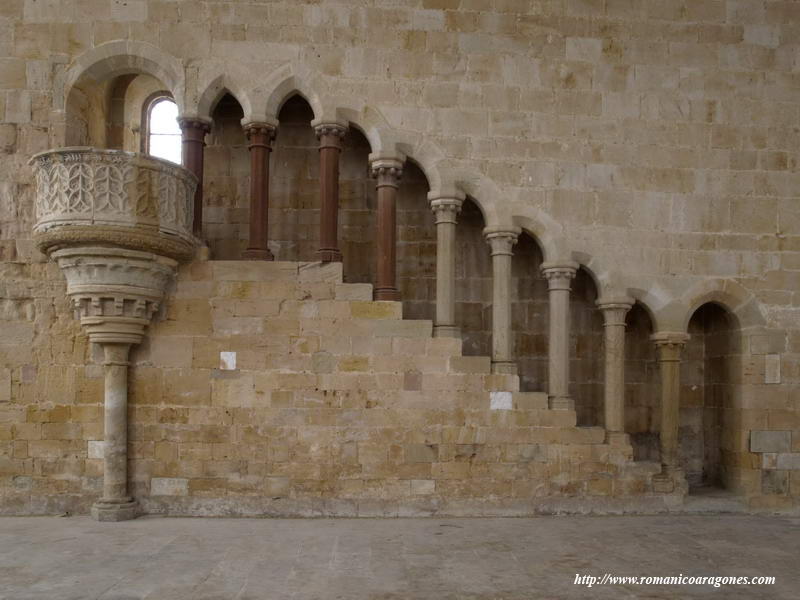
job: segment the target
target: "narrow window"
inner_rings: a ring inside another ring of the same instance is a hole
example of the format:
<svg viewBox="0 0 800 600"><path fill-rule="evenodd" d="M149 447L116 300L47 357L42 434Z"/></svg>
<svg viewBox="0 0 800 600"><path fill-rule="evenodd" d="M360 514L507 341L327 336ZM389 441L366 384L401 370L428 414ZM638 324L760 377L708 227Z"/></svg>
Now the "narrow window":
<svg viewBox="0 0 800 600"><path fill-rule="evenodd" d="M143 149L144 153L179 164L181 163L181 130L177 122L178 108L170 96L159 94L151 98L145 105L145 131L143 137Z"/></svg>

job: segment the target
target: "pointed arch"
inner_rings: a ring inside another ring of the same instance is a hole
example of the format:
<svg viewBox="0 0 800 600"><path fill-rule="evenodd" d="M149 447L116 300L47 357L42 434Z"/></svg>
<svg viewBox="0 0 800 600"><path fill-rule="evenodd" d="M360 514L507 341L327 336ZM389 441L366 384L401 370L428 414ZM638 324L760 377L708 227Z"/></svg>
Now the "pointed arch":
<svg viewBox="0 0 800 600"><path fill-rule="evenodd" d="M311 83L309 77L301 73L289 62L272 73L256 91L259 96L266 96L266 102L260 106L255 107L256 113L252 115L245 113L246 118L250 115L254 120L261 117L276 118L283 104L294 95L299 95L311 106L315 119L321 118L324 114L323 107L317 88Z"/></svg>
<svg viewBox="0 0 800 600"><path fill-rule="evenodd" d="M219 101L227 94L233 96L242 108L245 118L251 113L251 104L249 95L244 88L232 77L228 74L220 74L213 78L205 87L199 97L196 112L198 117L211 120L215 108Z"/></svg>

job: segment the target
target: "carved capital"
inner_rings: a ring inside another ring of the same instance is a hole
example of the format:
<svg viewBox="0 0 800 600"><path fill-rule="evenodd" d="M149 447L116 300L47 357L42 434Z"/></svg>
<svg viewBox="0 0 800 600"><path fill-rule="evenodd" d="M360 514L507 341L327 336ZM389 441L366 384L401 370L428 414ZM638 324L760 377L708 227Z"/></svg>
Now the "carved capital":
<svg viewBox="0 0 800 600"><path fill-rule="evenodd" d="M541 267L542 273L545 278L548 282L548 290L570 290L572 280L576 275L579 265L571 261L560 263L543 263Z"/></svg>
<svg viewBox="0 0 800 600"><path fill-rule="evenodd" d="M251 122L244 125L243 129L248 141L249 148L258 147L262 147L271 148L271 144L275 137L278 129L272 124L264 122Z"/></svg>
<svg viewBox="0 0 800 600"><path fill-rule="evenodd" d="M343 140L347 132L347 128L343 125L338 123L321 123L314 126L315 133L320 143L320 148L333 147L331 148L341 149Z"/></svg>
<svg viewBox="0 0 800 600"><path fill-rule="evenodd" d="M625 326L625 318L627 313L633 305L633 300L629 298L601 298L596 301L597 307L603 312L604 318L604 324L606 327L613 326Z"/></svg>
<svg viewBox="0 0 800 600"><path fill-rule="evenodd" d="M377 187L392 187L397 188L399 185L399 181L402 175L402 164L399 160L390 158L384 159L376 159L371 162L371 176L377 179Z"/></svg>
<svg viewBox="0 0 800 600"><path fill-rule="evenodd" d="M687 333L679 332L656 332L650 338L659 350L659 362L678 362L681 358L681 352L690 337Z"/></svg>
<svg viewBox="0 0 800 600"><path fill-rule="evenodd" d="M519 232L510 230L484 230L484 236L490 247L492 256L503 255L512 256L512 247L518 241Z"/></svg>
<svg viewBox="0 0 800 600"><path fill-rule="evenodd" d="M182 131L185 140L203 143L205 136L211 129L211 122L206 119L199 117L182 116L177 118L178 123Z"/></svg>
<svg viewBox="0 0 800 600"><path fill-rule="evenodd" d="M435 216L435 221L436 225L448 223L451 224L456 224L457 220L457 216L460 211L463 204L463 200L458 198L438 197L430 201L431 209Z"/></svg>

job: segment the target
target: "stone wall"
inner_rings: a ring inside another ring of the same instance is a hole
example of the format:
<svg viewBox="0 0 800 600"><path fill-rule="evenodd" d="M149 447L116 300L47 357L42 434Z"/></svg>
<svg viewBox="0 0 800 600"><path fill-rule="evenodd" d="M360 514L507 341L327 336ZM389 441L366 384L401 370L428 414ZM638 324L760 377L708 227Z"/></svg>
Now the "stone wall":
<svg viewBox="0 0 800 600"><path fill-rule="evenodd" d="M659 465L632 463L629 448L605 445L603 429L575 427L575 411L548 411L546 394L513 392L516 377L490 374L488 357L463 357L458 339L431 337L431 321L400 319L400 303L372 302L369 284L342 284L340 264L212 261L182 268L166 306L143 344L132 351L129 399L129 491L151 512L170 514L396 515L405 514L525 514L560 509L591 510L591 504L575 504L574 498L603 498L618 510L631 503L654 510L665 510L664 496L652 494L649 481ZM102 487L102 361L63 307L64 287L58 268L51 265L5 267L4 275L14 275L20 293L34 296L27 314L9 314L2 344L4 364L11 365L11 402L0 405L3 457L0 512L4 514L85 511ZM14 351L10 336L29 351Z"/></svg>
<svg viewBox="0 0 800 600"><path fill-rule="evenodd" d="M630 296L650 312L652 331L686 331L692 314L707 301L719 304L739 321L741 349L729 419L731 433L720 444L736 466L736 489L758 508L786 508L797 504L797 468L776 468L751 446L751 432L776 432L794 448L800 438L800 209L798 66L800 9L795 2L764 0L579 0L536 2L473 0L412 0L392 3L216 2L77 0L8 0L0 8L0 255L5 275L2 285L4 363L0 364L0 407L10 431L29 431L28 411L34 414L53 397L98 387L76 328L59 309L63 300L42 287L62 285L40 276L50 268L32 242L33 182L28 160L33 153L70 144L107 145L112 81L123 74L145 73L173 93L183 114L211 118L218 89L232 93L246 117L278 117L282 104L298 93L307 99L316 118L346 121L364 134L343 160L342 235L347 281L370 281L371 185L363 161L370 152L405 157L410 191L402 262L407 315L431 316L432 222L424 204L424 192L465 194L481 209L461 214L457 311L467 354L489 355L491 268L480 228L522 228L536 241L546 261L575 260L595 282L597 297ZM644 457L655 458L659 384L642 324L627 338L641 350L628 355L629 424ZM600 375L588 349L598 338L588 303L573 351L575 388L589 387L581 422L597 421ZM238 224L219 238L240 249L247 197L246 170L242 162L229 176L225 211L215 225ZM525 386L544 390L542 321L538 315L517 336ZM80 459L61 458L62 443L33 444L59 464L56 472L42 466L41 485L63 488ZM52 349L29 346L38 326L64 325L51 336ZM23 439L4 440L0 460L15 464ZM27 485L14 466L2 474L8 486ZM210 217L224 200L212 190L207 198ZM59 435L76 435L79 410ZM313 139L298 163L313 166ZM545 298L523 297L540 316ZM64 438L63 448L78 447L90 438ZM314 197L309 178L306 201ZM720 383L702 378L704 388ZM416 163L424 177L411 174ZM236 152L246 162L246 147Z"/></svg>

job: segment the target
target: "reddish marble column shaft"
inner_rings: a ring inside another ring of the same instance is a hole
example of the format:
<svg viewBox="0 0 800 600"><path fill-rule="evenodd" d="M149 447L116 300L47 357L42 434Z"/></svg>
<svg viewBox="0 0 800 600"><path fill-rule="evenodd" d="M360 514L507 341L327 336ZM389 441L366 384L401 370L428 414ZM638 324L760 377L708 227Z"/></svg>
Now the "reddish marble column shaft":
<svg viewBox="0 0 800 600"><path fill-rule="evenodd" d="M396 197L402 170L402 163L396 159L378 159L372 162L372 175L377 178L377 194L378 198L377 221L377 279L374 292L374 300L396 301L400 299L400 294L396 284Z"/></svg>
<svg viewBox="0 0 800 600"><path fill-rule="evenodd" d="M198 181L194 197L193 228L193 233L197 238L202 238L203 208L203 175L205 136L210 130L210 125L206 120L198 118L180 117L178 121L182 131L182 162L184 167L195 175Z"/></svg>
<svg viewBox="0 0 800 600"><path fill-rule="evenodd" d="M249 241L247 248L242 255L244 259L253 260L275 260L268 247L269 172L269 158L271 150L271 143L274 138L276 130L273 125L266 123L249 123L243 127L247 136L251 162Z"/></svg>
<svg viewBox="0 0 800 600"><path fill-rule="evenodd" d="M338 246L338 215L339 193L339 162L343 138L346 132L345 127L339 124L320 124L314 129L320 142L319 150L320 160L320 247L318 251L319 258L323 262L340 262L343 258Z"/></svg>

